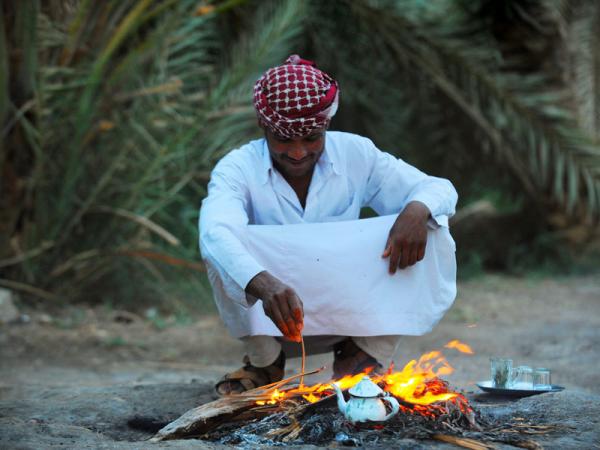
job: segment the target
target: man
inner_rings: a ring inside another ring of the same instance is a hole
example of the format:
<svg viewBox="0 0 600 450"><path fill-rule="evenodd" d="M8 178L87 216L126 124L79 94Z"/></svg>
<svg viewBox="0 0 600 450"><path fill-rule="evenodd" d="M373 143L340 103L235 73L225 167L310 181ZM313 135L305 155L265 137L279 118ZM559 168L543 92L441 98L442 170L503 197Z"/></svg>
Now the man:
<svg viewBox="0 0 600 450"><path fill-rule="evenodd" d="M244 341L247 353L244 367L225 376L215 387L223 395L246 390L282 379L286 356L285 340L299 342L306 322L309 327L306 347L314 352L334 350L334 376L357 373L368 367L379 368L395 351L400 334L422 334L429 327L428 314L437 322L454 297L455 291L441 287L443 302L436 300L405 327L387 324L386 316L397 314L395 307L388 298L367 308L373 289L389 282L378 278L387 268L387 278L422 261L427 251L428 226L453 214L458 195L449 181L427 175L375 147L370 140L353 134L326 131L338 107L339 89L337 82L310 62L293 55L283 65L269 70L256 82L254 93L254 105L265 136L227 154L213 170L200 216L200 245L220 313L231 333ZM374 275L347 273L364 264L365 268L376 265L377 261L363 261L363 252L374 249L371 236L358 246L353 235L370 236L382 221L357 221L362 206L370 206L381 215L394 215L392 222L386 223L385 244L377 250L386 262L384 271L378 265ZM414 287L406 296L419 295L424 281L408 274L401 286L393 285L381 295L385 297L414 282ZM342 265L347 257L360 260L338 273L326 272ZM340 239L349 239L343 246L355 249L345 255L346 248L330 249ZM437 272L441 259L433 255L430 272ZM410 297L407 310L397 316L396 324L411 314ZM333 299L340 290L344 291L343 300ZM299 276L303 271L313 270L306 279ZM368 317L368 324L355 323L363 317ZM298 293L306 292L309 302ZM322 272L328 275L316 282ZM255 303L262 300L262 308Z"/></svg>

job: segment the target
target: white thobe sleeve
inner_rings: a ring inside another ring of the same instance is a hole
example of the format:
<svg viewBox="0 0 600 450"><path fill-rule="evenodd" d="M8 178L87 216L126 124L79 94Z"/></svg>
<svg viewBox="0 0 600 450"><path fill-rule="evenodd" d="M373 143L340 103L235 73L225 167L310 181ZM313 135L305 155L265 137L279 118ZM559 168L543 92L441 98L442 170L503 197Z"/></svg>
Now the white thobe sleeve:
<svg viewBox="0 0 600 450"><path fill-rule="evenodd" d="M365 192L364 203L372 208L380 215L398 214L410 201L419 201L426 205L430 211L432 218L444 217L445 220L454 214L458 196L456 191L451 182L446 179L430 176L390 154L380 151L370 140L365 139L363 150L371 168Z"/></svg>
<svg viewBox="0 0 600 450"><path fill-rule="evenodd" d="M234 283L238 286L223 286L226 290L233 294L233 300L242 303L246 302L244 290L252 278L265 269L248 253L246 241L247 240L248 208L249 194L240 170L230 165L218 164L211 174L211 179L208 186L208 194L202 203L199 222L200 234L200 246L203 258L216 269L224 280L224 284Z"/></svg>

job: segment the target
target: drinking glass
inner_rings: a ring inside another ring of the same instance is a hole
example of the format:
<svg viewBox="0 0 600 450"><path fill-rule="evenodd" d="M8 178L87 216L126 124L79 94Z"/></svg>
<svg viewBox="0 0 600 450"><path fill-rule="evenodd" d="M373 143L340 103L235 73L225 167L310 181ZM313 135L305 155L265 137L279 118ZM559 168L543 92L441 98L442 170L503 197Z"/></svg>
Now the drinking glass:
<svg viewBox="0 0 600 450"><path fill-rule="evenodd" d="M529 366L518 366L513 370L510 383L510 388L514 389L529 390L533 389L533 369Z"/></svg>
<svg viewBox="0 0 600 450"><path fill-rule="evenodd" d="M552 388L551 381L551 374L549 369L545 368L536 368L533 372L533 388L537 390L546 390Z"/></svg>
<svg viewBox="0 0 600 450"><path fill-rule="evenodd" d="M504 389L509 388L513 362L512 359L500 358L490 358L491 378L492 386L498 388L502 388Z"/></svg>

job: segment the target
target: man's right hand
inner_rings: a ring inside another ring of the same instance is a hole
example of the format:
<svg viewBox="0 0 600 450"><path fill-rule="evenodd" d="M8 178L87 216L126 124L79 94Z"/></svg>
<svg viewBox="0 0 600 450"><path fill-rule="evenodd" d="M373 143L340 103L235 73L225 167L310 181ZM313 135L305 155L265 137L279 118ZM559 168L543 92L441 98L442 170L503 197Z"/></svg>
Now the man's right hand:
<svg viewBox="0 0 600 450"><path fill-rule="evenodd" d="M262 300L265 314L270 318L287 339L300 343L303 326L303 305L301 300L293 289L266 271L263 271L256 275L248 284L245 290L248 293Z"/></svg>

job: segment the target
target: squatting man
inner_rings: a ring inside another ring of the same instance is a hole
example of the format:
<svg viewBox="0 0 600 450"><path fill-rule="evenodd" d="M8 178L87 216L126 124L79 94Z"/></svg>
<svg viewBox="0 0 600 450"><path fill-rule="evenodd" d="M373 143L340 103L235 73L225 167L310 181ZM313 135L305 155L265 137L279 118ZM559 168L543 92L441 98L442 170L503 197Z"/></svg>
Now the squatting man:
<svg viewBox="0 0 600 450"><path fill-rule="evenodd" d="M200 245L219 312L231 335L242 340L246 351L243 367L224 376L215 386L220 395L235 393L280 380L284 373L286 357L297 356L298 342L303 334L308 354L334 351L333 377L359 373L369 366L379 371L395 353L401 335L420 335L431 330L455 299L454 243L447 230L447 220L454 212L458 194L448 180L429 176L390 154L379 150L370 139L349 133L327 130L338 107L340 91L337 81L310 62L292 54L281 66L268 69L254 86L254 106L265 137L250 142L224 156L214 168L200 212ZM381 217L359 220L360 208L369 206Z"/></svg>

